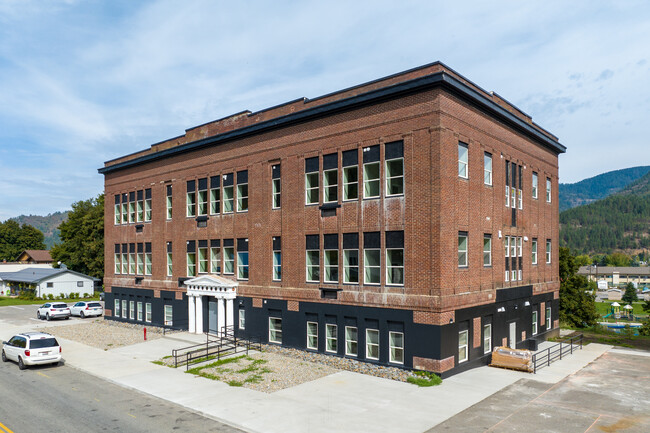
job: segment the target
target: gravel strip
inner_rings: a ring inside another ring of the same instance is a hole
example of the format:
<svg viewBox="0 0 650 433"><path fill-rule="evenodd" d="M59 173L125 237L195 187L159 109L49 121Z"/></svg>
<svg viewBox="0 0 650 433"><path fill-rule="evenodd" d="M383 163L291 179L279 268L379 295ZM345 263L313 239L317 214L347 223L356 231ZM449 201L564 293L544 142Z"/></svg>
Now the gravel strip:
<svg viewBox="0 0 650 433"><path fill-rule="evenodd" d="M106 350L118 347L127 346L143 342L143 326L106 320L100 318L96 319L86 319L85 323L71 325L52 327L48 328L47 332L56 336L78 342L90 346ZM147 326L147 340L157 339L163 337L162 328L151 326Z"/></svg>

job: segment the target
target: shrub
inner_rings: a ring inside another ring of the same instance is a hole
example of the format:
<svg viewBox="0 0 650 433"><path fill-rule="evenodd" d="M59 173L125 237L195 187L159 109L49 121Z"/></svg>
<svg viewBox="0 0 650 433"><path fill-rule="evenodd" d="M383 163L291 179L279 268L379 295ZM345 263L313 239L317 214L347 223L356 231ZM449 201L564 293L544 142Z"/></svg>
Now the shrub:
<svg viewBox="0 0 650 433"><path fill-rule="evenodd" d="M420 387L427 387L439 385L442 383L442 379L434 373L426 371L414 371L415 376L408 377L407 382L418 385Z"/></svg>
<svg viewBox="0 0 650 433"><path fill-rule="evenodd" d="M50 293L51 294L47 294L47 299L50 300L54 300L54 295Z"/></svg>

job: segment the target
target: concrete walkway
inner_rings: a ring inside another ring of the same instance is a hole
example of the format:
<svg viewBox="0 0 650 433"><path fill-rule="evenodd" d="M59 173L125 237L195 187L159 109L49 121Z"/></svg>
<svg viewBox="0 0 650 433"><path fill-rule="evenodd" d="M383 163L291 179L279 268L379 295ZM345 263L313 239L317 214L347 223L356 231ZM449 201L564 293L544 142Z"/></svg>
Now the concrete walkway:
<svg viewBox="0 0 650 433"><path fill-rule="evenodd" d="M413 385L350 372L341 372L270 394L237 387L230 387L224 383L186 374L184 370L155 365L151 361L170 354L172 349L200 342L196 336L185 333L176 333L160 339L106 351L62 339L63 355L66 364L117 384L167 400L208 416L252 432L276 432L280 433L385 431L422 432L427 430L521 379L530 379L550 383L555 383L574 373L606 352L612 347L593 343L533 375L526 373L487 367L477 368L444 380L441 386L420 389ZM2 324L0 335L4 340L26 329Z"/></svg>

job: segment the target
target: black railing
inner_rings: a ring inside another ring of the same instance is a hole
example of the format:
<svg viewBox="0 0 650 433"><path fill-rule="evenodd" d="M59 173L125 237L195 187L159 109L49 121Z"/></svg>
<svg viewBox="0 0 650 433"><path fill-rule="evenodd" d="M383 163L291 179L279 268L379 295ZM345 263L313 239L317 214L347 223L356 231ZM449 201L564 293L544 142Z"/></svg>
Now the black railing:
<svg viewBox="0 0 650 433"><path fill-rule="evenodd" d="M579 334L566 341L562 341L546 349L541 350L533 354L532 360L533 366L533 372L536 373L538 369L548 366L553 362L560 359L567 355L572 354L575 350L582 349L583 345L583 334Z"/></svg>
<svg viewBox="0 0 650 433"><path fill-rule="evenodd" d="M219 359L224 356L244 352L248 355L249 351L257 349L261 351L261 343L260 339L240 339L236 336L233 326L222 327L222 332L216 335L205 332L207 342L172 350L172 358L174 358L174 367L185 364L188 371L190 365L213 359Z"/></svg>

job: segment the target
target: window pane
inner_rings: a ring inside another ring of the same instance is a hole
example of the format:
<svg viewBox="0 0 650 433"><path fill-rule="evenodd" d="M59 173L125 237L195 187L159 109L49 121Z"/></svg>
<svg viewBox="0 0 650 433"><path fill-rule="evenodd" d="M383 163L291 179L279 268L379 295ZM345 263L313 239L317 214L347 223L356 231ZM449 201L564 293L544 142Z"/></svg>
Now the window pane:
<svg viewBox="0 0 650 433"><path fill-rule="evenodd" d="M350 167L345 167L343 172L344 186L344 200L352 200L358 198L358 166L352 166Z"/></svg>
<svg viewBox="0 0 650 433"><path fill-rule="evenodd" d="M237 190L237 211L239 212L248 211L248 184L241 184L243 185L238 185Z"/></svg>
<svg viewBox="0 0 650 433"><path fill-rule="evenodd" d="M353 356L358 356L358 331L356 327L345 327L346 339L346 355Z"/></svg>
<svg viewBox="0 0 650 433"><path fill-rule="evenodd" d="M226 213L232 213L233 211L233 197L234 191L233 186L225 186L227 187L223 187L223 212Z"/></svg>
<svg viewBox="0 0 650 433"><path fill-rule="evenodd" d="M379 171L380 167L378 162L376 163L370 163L364 165L364 198L378 197L380 193L379 175Z"/></svg>
<svg viewBox="0 0 650 433"><path fill-rule="evenodd" d="M338 199L338 170L334 169L332 170L328 170L323 173L324 183L323 187L324 191L324 197L323 201L327 203L328 202L336 202Z"/></svg>
<svg viewBox="0 0 650 433"><path fill-rule="evenodd" d="M306 204L315 204L319 203L319 176L317 172L312 173L308 173L305 175L306 199Z"/></svg>
<svg viewBox="0 0 650 433"><path fill-rule="evenodd" d="M344 250L344 283L358 283L358 267L359 265L358 250Z"/></svg>
<svg viewBox="0 0 650 433"><path fill-rule="evenodd" d="M386 162L386 184L387 188L386 195L399 195L404 193L404 188L403 159L394 159Z"/></svg>

